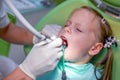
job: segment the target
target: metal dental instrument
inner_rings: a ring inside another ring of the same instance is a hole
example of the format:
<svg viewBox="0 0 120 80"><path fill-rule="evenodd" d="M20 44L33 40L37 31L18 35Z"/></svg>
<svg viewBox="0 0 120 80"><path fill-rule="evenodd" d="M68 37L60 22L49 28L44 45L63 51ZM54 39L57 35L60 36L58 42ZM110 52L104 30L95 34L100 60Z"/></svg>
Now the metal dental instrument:
<svg viewBox="0 0 120 80"><path fill-rule="evenodd" d="M97 8L98 7L105 10L106 11L107 11L115 15L120 17L120 9L116 7L112 7L109 5L103 2L103 0L91 0L93 1L97 4Z"/></svg>
<svg viewBox="0 0 120 80"><path fill-rule="evenodd" d="M5 0L6 3L16 16L27 29L31 32L38 38L42 40L46 39L47 38L43 35L39 33L41 32L36 31L32 25L28 23L28 22L21 14L13 5L11 2L11 0Z"/></svg>

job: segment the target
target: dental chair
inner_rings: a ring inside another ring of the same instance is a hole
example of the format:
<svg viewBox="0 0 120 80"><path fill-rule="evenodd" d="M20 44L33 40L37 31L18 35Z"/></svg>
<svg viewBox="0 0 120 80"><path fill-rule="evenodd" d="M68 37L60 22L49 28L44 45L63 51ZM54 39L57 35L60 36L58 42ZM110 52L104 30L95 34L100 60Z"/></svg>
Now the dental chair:
<svg viewBox="0 0 120 80"><path fill-rule="evenodd" d="M66 0L66 1L62 3L56 7L50 12L42 19L39 21L35 28L39 31L41 31L43 27L47 24L57 24L63 26L64 26L64 25L70 14L75 8L78 8L82 6L89 6L91 7L97 11L101 14L102 14L105 19L109 22L114 33L114 34L119 41L120 39L120 20L119 18L115 18L111 16L106 12L102 9L99 9L96 4L97 3L92 2L94 1L86 0ZM113 45L113 51L114 55L113 53L114 56L113 65L112 80L120 80L120 75L119 77L120 71L120 61L119 63L120 59L120 42L118 42L118 47L114 47ZM101 57L105 55L106 50L102 50L104 51L101 51L100 55L97 56L90 61L94 64L101 58ZM119 0L116 0L116 3L115 0L112 2L112 0L104 0L105 2L109 3L111 3L107 5L110 5L112 3L114 7L115 6L120 7L120 5ZM28 45L24 46L24 47L26 54L27 55L31 49L33 47L31 46L26 46ZM119 17L120 15L119 13L119 15L117 14ZM114 11L113 12L115 15ZM102 0L98 0L100 1Z"/></svg>

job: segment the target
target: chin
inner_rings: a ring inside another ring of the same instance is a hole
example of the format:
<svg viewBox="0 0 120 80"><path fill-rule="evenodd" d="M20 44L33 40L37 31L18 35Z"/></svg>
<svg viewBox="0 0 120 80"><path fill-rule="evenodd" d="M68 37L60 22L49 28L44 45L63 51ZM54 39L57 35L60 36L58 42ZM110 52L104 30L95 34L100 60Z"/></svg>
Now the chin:
<svg viewBox="0 0 120 80"><path fill-rule="evenodd" d="M64 53L64 58L65 60L69 60L70 59L69 55L65 54Z"/></svg>
<svg viewBox="0 0 120 80"><path fill-rule="evenodd" d="M68 61L72 60L74 58L72 57L68 54L65 54L64 57L65 60Z"/></svg>

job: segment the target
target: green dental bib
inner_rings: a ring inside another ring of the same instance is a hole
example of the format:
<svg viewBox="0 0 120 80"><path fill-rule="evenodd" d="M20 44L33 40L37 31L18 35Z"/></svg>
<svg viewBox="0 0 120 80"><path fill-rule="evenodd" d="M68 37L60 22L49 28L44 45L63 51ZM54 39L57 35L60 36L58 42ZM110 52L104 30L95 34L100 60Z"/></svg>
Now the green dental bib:
<svg viewBox="0 0 120 80"><path fill-rule="evenodd" d="M96 78L94 72L94 68L93 64L90 63L81 65L77 65L72 63L67 62L63 63L65 64L65 68L67 79L68 80L96 80ZM61 79L62 75L62 62L59 62L55 70L52 71L44 74L38 77L37 80L63 80ZM97 77L100 77L101 75L99 71L95 72L97 73Z"/></svg>

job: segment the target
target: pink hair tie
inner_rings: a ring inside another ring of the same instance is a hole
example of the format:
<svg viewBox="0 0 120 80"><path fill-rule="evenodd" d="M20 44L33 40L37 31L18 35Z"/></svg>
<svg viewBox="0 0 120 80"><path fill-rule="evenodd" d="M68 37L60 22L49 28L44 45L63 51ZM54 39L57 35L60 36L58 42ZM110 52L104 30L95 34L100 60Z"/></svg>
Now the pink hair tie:
<svg viewBox="0 0 120 80"><path fill-rule="evenodd" d="M106 21L103 17L101 21L104 25L106 22Z"/></svg>

